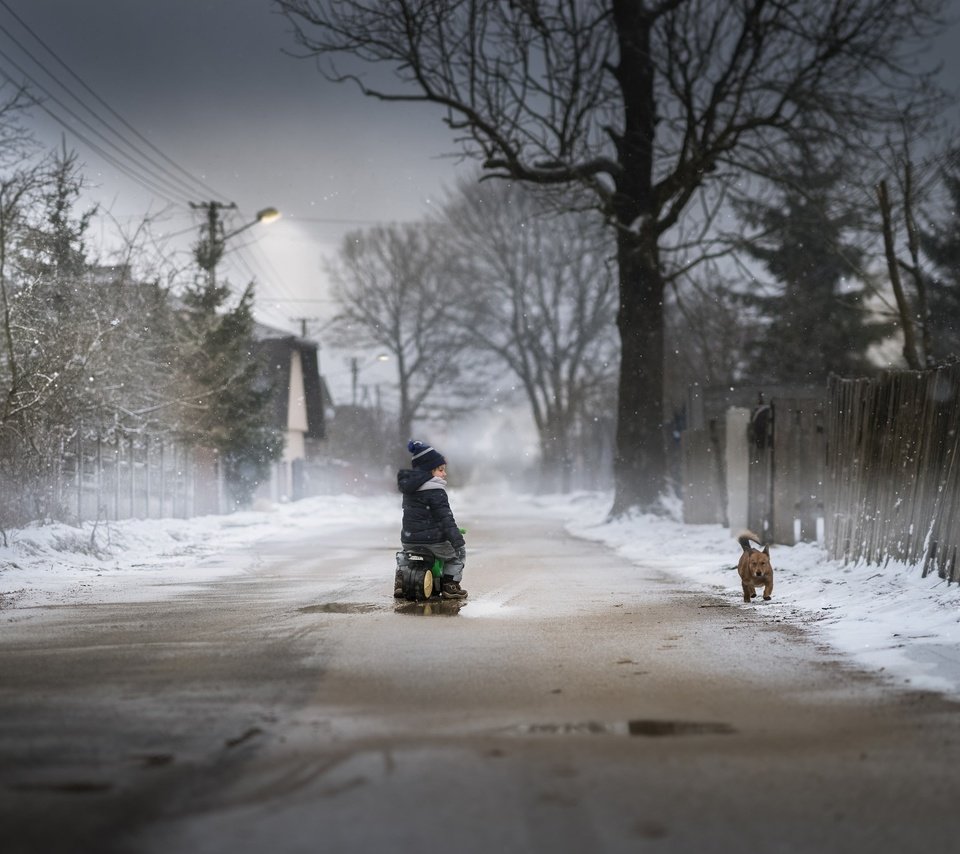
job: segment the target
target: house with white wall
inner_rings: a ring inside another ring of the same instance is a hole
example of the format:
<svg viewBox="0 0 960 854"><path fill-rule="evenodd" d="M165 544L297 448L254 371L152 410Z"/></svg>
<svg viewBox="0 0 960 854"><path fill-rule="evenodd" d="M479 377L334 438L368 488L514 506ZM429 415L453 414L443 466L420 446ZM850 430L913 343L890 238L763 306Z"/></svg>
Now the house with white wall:
<svg viewBox="0 0 960 854"><path fill-rule="evenodd" d="M261 489L260 496L275 501L295 500L310 494L309 466L318 460L322 443L326 435L324 412L324 384L319 370L318 343L264 326L257 326L258 347L263 361L263 382L272 390L274 424L283 431L285 439L283 457L272 466L270 482Z"/></svg>

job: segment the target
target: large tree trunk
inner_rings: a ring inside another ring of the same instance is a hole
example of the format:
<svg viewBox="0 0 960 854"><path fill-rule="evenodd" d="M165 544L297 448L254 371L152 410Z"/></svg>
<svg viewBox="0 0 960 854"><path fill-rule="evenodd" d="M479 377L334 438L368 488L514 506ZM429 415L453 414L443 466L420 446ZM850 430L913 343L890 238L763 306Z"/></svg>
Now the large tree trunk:
<svg viewBox="0 0 960 854"><path fill-rule="evenodd" d="M616 181L616 191L611 207L612 217L617 226L620 303L617 321L621 342L621 358L614 463L615 494L612 515L620 515L634 507L646 511L655 509L664 486L666 470L662 423L663 379L663 278L660 271L655 203L653 196L653 153L656 131L655 72L651 56L652 15L646 4L628 0L613 0L612 7L621 57L615 71L623 99L623 134L614 137L622 170Z"/></svg>
<svg viewBox="0 0 960 854"><path fill-rule="evenodd" d="M621 342L621 360L614 459L615 496L611 514L619 515L632 508L654 511L664 487L666 473L663 416L664 343L663 338L663 280L660 273L655 236L642 237L622 230L618 240L618 258L620 277L620 307L617 319Z"/></svg>
<svg viewBox="0 0 960 854"><path fill-rule="evenodd" d="M558 492L567 495L571 489L571 477L573 465L573 456L571 446L569 417L567 413L555 412L548 416L547 422L539 431L539 443L541 460L539 482L539 492L544 493Z"/></svg>

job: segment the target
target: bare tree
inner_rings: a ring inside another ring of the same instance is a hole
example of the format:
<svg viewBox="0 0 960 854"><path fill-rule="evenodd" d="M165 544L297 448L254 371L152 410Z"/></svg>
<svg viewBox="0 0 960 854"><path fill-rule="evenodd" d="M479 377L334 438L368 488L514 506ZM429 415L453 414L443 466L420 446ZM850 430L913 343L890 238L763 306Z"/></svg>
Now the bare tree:
<svg viewBox="0 0 960 854"><path fill-rule="evenodd" d="M19 122L20 113L31 100L25 90L6 83L0 85L3 100L0 104L0 165L5 171L0 180L0 313L0 333L2 340L0 351L0 381L2 385L0 405L0 431L16 414L24 402L22 396L25 380L21 366L21 357L16 341L18 334L13 300L18 286L13 280L13 270L17 248L30 226L30 212L38 200L38 195L46 176L46 165L41 162L31 162L29 155L31 151L30 141Z"/></svg>
<svg viewBox="0 0 960 854"><path fill-rule="evenodd" d="M541 486L553 486L558 475L560 489L568 491L577 455L574 445L578 421L586 416L589 391L613 383L616 352L612 322L616 312L617 289L612 266L613 243L596 213L557 213L529 189L517 183L479 184L464 181L444 209L444 251L449 257L460 259L457 275L461 296L456 305L462 328L475 347L492 354L515 375L526 397L538 433L542 467Z"/></svg>
<svg viewBox="0 0 960 854"><path fill-rule="evenodd" d="M424 414L429 403L436 409L446 410L449 401L430 400L441 390L449 390L462 378L465 353L461 334L452 323L455 296L447 280L447 271L435 245L426 235L424 226L408 224L375 228L346 235L337 263L331 269L334 297L341 308L336 320L337 341L343 345L380 347L389 353L396 368L398 399L398 439L403 448L412 435L413 422Z"/></svg>
<svg viewBox="0 0 960 854"><path fill-rule="evenodd" d="M85 234L91 211L75 212L82 180L73 157L63 152L22 165L0 179L0 485L0 524L59 515L55 489L50 488L62 462L63 450L82 434L106 435L148 430L154 434L176 431L180 402L173 363L172 306L165 289L131 280L127 264L102 264L87 255Z"/></svg>
<svg viewBox="0 0 960 854"><path fill-rule="evenodd" d="M731 0L572 0L566 3L537 0L276 0L294 24L301 47L328 60L323 69L331 80L355 82L364 94L381 100L430 102L445 110L447 125L459 133L466 154L479 157L488 173L540 184L581 184L590 190L616 233L620 296L617 320L621 341L614 513L656 505L665 476L663 417L664 277L660 258L662 237L677 224L700 189L725 174L719 167L769 174L778 155L799 136L837 144L846 128L876 120L884 111L896 86L910 84L904 61L908 39L926 34L943 0ZM368 81L349 62L387 63L395 72L396 86ZM346 57L346 71L336 64Z"/></svg>
<svg viewBox="0 0 960 854"><path fill-rule="evenodd" d="M709 263L699 269L672 278L667 313L666 373L673 396L668 395L668 403L675 409L682 408L686 401L685 390L695 382L705 386L731 384L737 380L743 368L747 341L751 330L735 295L735 284L727 280L728 274L716 263Z"/></svg>
<svg viewBox="0 0 960 854"><path fill-rule="evenodd" d="M956 159L956 151L949 148L939 150L923 143L935 135L935 128L907 109L901 119L897 134L888 138L884 147L876 152L879 172L874 189L889 283L894 295L896 322L903 336L902 355L908 367L915 370L933 366L943 353L942 342L936 340L935 327L930 305L934 278L931 261L924 253L924 236L918 222L924 211L939 205L949 208L952 204L944 180L943 166ZM923 154L916 153L922 146L928 150Z"/></svg>
<svg viewBox="0 0 960 854"><path fill-rule="evenodd" d="M20 492L11 500L19 509L28 506L35 519L55 512L44 477L59 464L61 443L77 430L78 424L98 408L100 387L90 379L89 370L110 327L102 322L102 302L92 297L85 283L86 261L83 239L88 217L74 215L73 204L81 188L73 158L66 153L41 160L33 166L24 166L0 180L0 294L4 343L0 364L0 479L12 481ZM11 506L0 509L9 519Z"/></svg>
<svg viewBox="0 0 960 854"><path fill-rule="evenodd" d="M4 379L3 399L0 405L0 426L15 417L22 404L21 396L24 379L16 339L17 333L14 306L14 286L8 279L10 272L9 256L13 253L16 240L26 226L26 209L32 195L41 183L41 171L38 166L18 170L11 175L0 178L0 308L2 312L3 357L0 361L0 375Z"/></svg>

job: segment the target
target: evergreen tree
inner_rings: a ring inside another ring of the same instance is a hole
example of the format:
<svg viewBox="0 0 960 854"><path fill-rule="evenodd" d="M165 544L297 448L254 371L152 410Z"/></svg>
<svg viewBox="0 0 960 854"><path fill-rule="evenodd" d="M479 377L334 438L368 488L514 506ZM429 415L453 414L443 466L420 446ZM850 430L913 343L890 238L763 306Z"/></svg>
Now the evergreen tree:
<svg viewBox="0 0 960 854"><path fill-rule="evenodd" d="M922 234L921 242L924 250L936 268L936 274L928 280L928 300L931 348L933 360L937 362L960 357L960 171L955 170L944 173L944 184L949 196L949 205L944 218Z"/></svg>
<svg viewBox="0 0 960 854"><path fill-rule="evenodd" d="M216 283L213 265L184 294L179 333L180 353L180 375L189 386L188 402L184 409L184 435L192 444L214 448L219 454L225 483L234 507L249 504L257 487L266 477L271 463L282 455L284 434L271 423L273 389L262 383L265 373L255 346L253 309L254 291L251 283L235 306L229 308L230 287ZM209 255L210 245L222 240L214 226L199 242L194 252L201 266Z"/></svg>
<svg viewBox="0 0 960 854"><path fill-rule="evenodd" d="M97 208L91 208L76 217L75 207L83 187L75 154L64 149L54 157L41 198L42 216L26 236L21 245L21 268L27 274L41 279L57 298L54 303L62 302L65 298L64 290L73 290L88 268L85 236Z"/></svg>
<svg viewBox="0 0 960 854"><path fill-rule="evenodd" d="M871 319L864 303L864 288L856 285L853 273L861 267L862 251L846 240L846 233L857 225L857 215L838 201L835 188L842 185L842 163L821 166L809 154L790 165L779 183L779 190L770 202L758 201L743 205L740 212L745 222L760 233L741 242L745 253L763 266L773 280L766 292L747 293L742 300L756 315L757 329L747 347L746 374L755 381L815 384L824 382L829 374L861 375L872 371L866 356L868 347L891 332L889 324Z"/></svg>

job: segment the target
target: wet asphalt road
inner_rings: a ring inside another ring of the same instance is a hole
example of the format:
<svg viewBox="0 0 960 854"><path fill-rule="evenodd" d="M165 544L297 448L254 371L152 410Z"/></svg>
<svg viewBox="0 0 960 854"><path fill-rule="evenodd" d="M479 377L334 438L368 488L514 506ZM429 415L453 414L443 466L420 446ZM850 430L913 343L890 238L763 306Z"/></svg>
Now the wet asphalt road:
<svg viewBox="0 0 960 854"><path fill-rule="evenodd" d="M888 688L781 621L776 609L696 593L658 571L655 554L643 568L564 535L559 524L511 512L511 516L471 518L465 606L395 604L392 598L393 524L315 541L303 537L259 543L256 568L164 601L12 610L0 612L0 850L13 852L499 852L940 852L960 845L960 707L931 694L910 694Z"/></svg>

